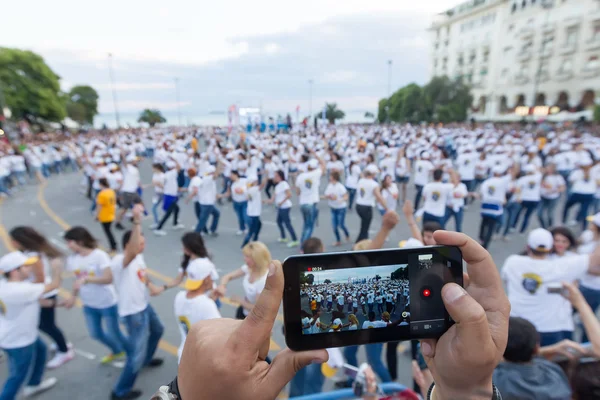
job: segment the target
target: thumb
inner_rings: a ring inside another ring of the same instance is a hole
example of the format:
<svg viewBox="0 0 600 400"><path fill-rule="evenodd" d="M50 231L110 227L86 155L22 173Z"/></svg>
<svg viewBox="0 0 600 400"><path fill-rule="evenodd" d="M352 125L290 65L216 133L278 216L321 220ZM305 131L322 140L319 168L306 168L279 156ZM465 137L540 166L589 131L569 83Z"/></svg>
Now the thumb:
<svg viewBox="0 0 600 400"><path fill-rule="evenodd" d="M263 387L274 392L274 399L285 386L295 375L299 370L311 364L321 364L327 361L329 357L326 350L316 350L301 352L295 352L289 349L285 349L278 354L274 359L265 378L265 384Z"/></svg>
<svg viewBox="0 0 600 400"><path fill-rule="evenodd" d="M481 305L467 293L465 289L454 283L449 283L444 286L442 290L442 295L444 303L449 314L456 323L456 335L459 343L468 344L473 348L479 348L485 346L489 342L491 337L487 317L485 311Z"/></svg>

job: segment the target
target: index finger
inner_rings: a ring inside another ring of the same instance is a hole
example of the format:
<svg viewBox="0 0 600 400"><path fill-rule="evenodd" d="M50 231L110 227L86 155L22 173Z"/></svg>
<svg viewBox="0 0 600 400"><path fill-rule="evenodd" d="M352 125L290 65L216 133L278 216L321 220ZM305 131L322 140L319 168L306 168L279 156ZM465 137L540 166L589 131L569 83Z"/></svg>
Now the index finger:
<svg viewBox="0 0 600 400"><path fill-rule="evenodd" d="M247 349L258 352L265 342L269 342L271 333L282 299L284 283L283 271L279 261L273 260L269 266L268 274L264 289L258 298L256 303L248 315L238 329L237 334L233 336L233 340L240 345L240 355L247 353Z"/></svg>
<svg viewBox="0 0 600 400"><path fill-rule="evenodd" d="M489 252L478 243L467 235L462 233L439 230L433 233L437 244L452 246L457 246L461 251L464 259L467 263L467 267L470 283L480 287L497 287L502 288L501 279L497 268Z"/></svg>

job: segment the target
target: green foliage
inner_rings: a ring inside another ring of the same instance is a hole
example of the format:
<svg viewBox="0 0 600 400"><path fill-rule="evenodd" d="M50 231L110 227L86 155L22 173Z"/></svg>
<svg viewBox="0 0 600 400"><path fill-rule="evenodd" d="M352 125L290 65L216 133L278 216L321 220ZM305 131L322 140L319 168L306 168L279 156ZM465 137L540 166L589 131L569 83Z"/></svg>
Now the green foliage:
<svg viewBox="0 0 600 400"><path fill-rule="evenodd" d="M381 99L379 103L378 121L383 122L388 120L386 108L389 104L389 120L395 122L409 122L414 123L423 122L442 122L446 123L466 120L469 107L471 106L473 99L468 86L459 81L452 81L447 77L435 77L426 85L422 87L413 83L399 89L388 99Z"/></svg>
<svg viewBox="0 0 600 400"><path fill-rule="evenodd" d="M313 285L314 281L315 278L313 274L307 274L306 277L306 283L310 285Z"/></svg>
<svg viewBox="0 0 600 400"><path fill-rule="evenodd" d="M342 119L345 117L345 113L341 110L337 108L337 103L326 103L326 110L325 114L326 118L330 124L334 124L336 119Z"/></svg>
<svg viewBox="0 0 600 400"><path fill-rule="evenodd" d="M367 112L369 111L365 112L364 118L374 119L375 117L375 115L371 112Z"/></svg>
<svg viewBox="0 0 600 400"><path fill-rule="evenodd" d="M93 125L94 118L98 113L98 102L99 96L95 89L86 85L80 85L72 88L67 95L67 115L75 121L81 124L88 124Z"/></svg>
<svg viewBox="0 0 600 400"><path fill-rule="evenodd" d="M323 283L326 284L330 284L333 282L329 279L325 279Z"/></svg>
<svg viewBox="0 0 600 400"><path fill-rule="evenodd" d="M595 123L596 122L600 122L600 105L595 105L594 110L594 115L593 115Z"/></svg>
<svg viewBox="0 0 600 400"><path fill-rule="evenodd" d="M392 272L390 279L391 278L392 280L401 279L408 279L408 268L399 268Z"/></svg>
<svg viewBox="0 0 600 400"><path fill-rule="evenodd" d="M30 51L0 47L0 80L7 106L11 110L13 119L26 119L33 122L40 122L44 121L57 122L62 121L66 115L66 109L64 99L60 94L59 76L53 72L40 56Z"/></svg>
<svg viewBox="0 0 600 400"><path fill-rule="evenodd" d="M138 123L146 123L153 127L157 124L164 123L167 121L162 115L160 111L155 109L145 109L140 115L138 119Z"/></svg>

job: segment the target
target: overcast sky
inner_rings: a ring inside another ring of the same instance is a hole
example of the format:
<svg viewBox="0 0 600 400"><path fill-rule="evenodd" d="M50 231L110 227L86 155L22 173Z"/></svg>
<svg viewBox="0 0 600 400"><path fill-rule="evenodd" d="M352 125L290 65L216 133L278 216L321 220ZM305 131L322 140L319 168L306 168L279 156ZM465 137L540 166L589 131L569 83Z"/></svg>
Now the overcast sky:
<svg viewBox="0 0 600 400"><path fill-rule="evenodd" d="M397 265L377 266L360 268L335 269L317 272L306 272L311 273L315 276L315 282L321 283L326 279L328 279L335 283L346 283L349 278L363 279L365 278L369 279L379 275L383 278L389 278L392 272L396 271L399 268L405 268L408 264L401 264Z"/></svg>
<svg viewBox="0 0 600 400"><path fill-rule="evenodd" d="M204 114L211 110L225 110L233 102L245 106L262 106L267 110L280 112L293 111L298 104L302 113L309 113L309 80L313 79L313 110L321 108L325 101L336 101L344 111L376 109L376 102L387 94L387 59L393 60L392 83L393 88L412 82L424 83L428 77L430 48L427 30L433 15L455 5L455 0L400 1L396 0L312 0L294 1L261 0L249 1L234 0L206 1L108 0L93 3L74 0L21 0L4 2L0 46L26 48L40 53L62 79L62 87L67 90L74 84L91 84L100 94L100 112L109 113L113 111L108 68L107 53L112 53L120 110L125 113L135 112L147 107L156 107L168 112L177 109L173 78L178 77L180 82L180 104L184 114Z"/></svg>

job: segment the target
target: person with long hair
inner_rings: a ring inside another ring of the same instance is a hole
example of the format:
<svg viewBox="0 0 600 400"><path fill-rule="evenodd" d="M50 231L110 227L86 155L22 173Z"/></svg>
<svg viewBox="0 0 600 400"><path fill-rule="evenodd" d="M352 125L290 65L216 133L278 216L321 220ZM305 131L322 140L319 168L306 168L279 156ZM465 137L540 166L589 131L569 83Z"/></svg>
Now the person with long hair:
<svg viewBox="0 0 600 400"><path fill-rule="evenodd" d="M68 230L64 235L68 247L74 254L67 259L67 269L73 272L75 276L71 297L65 300L63 305L68 309L73 307L78 296L83 304L83 311L90 336L110 349L111 353L101 359L101 363L106 364L110 363L125 356L125 347L126 339L120 330L116 291L113 285L113 279L110 256L98 247L97 241L85 227L77 226Z"/></svg>
<svg viewBox="0 0 600 400"><path fill-rule="evenodd" d="M236 233L238 236L246 233L248 218L247 212L248 206L248 184L247 179L241 177L238 171L232 171L230 176L231 182L226 192L223 196L228 198L232 197L233 208L237 217L239 229Z"/></svg>
<svg viewBox="0 0 600 400"><path fill-rule="evenodd" d="M358 183L358 197L356 203L356 210L360 220L360 231L355 243L357 243L368 238L368 233L373 215L373 208L377 202L386 209L387 205L381 194L381 191L378 184L375 180L378 171L376 167L369 166L364 169L363 178L360 179Z"/></svg>
<svg viewBox="0 0 600 400"><path fill-rule="evenodd" d="M287 246L291 248L299 245L296 234L292 225L290 217L290 212L292 205L291 199L292 195L291 189L282 170L277 170L274 180L276 184L274 194L272 198L265 202L269 204L275 204L277 208L277 222L280 232L280 237L277 242L284 243L288 243ZM290 242L286 237L285 229L287 229L291 238Z"/></svg>
<svg viewBox="0 0 600 400"><path fill-rule="evenodd" d="M158 209L162 203L164 198L165 174L164 165L155 162L152 166L153 171L152 180L152 185L154 189L154 195L152 201L152 212L154 223L151 227L152 229L156 228L160 224L160 220L158 216Z"/></svg>
<svg viewBox="0 0 600 400"><path fill-rule="evenodd" d="M403 204L406 200L407 184L410 178L411 167L410 166L410 162L406 156L406 148L404 147L398 150L396 161L395 169L396 183L401 185L401 200Z"/></svg>
<svg viewBox="0 0 600 400"><path fill-rule="evenodd" d="M333 246L341 246L341 238L338 230L341 229L345 235L346 240L349 241L350 237L349 232L345 224L345 218L347 207L348 193L346 188L340 181L340 171L334 170L330 173L329 182L326 188L323 197L327 199L331 210L332 225L336 241Z"/></svg>
<svg viewBox="0 0 600 400"><path fill-rule="evenodd" d="M109 184L106 178L100 178L99 183L101 188L96 197L96 202L97 206L96 211L96 218L101 225L110 245L111 252L115 252L117 249L117 244L111 229L111 226L115 219L116 213L116 202L117 196L115 191L109 187Z"/></svg>
<svg viewBox="0 0 600 400"><path fill-rule="evenodd" d="M541 184L541 201L540 206L538 209L538 217L541 227L548 229L553 226L555 210L561 195L566 189L566 183L563 177L557 172L554 164L548 164L544 171Z"/></svg>
<svg viewBox="0 0 600 400"><path fill-rule="evenodd" d="M385 175L381 182L380 188L381 194L386 204L388 210L396 210L398 203L399 192L397 184L394 181L391 175ZM386 211L381 204L377 204L378 209L382 216Z"/></svg>
<svg viewBox="0 0 600 400"><path fill-rule="evenodd" d="M345 184L346 188L348 192L348 210L351 211L353 207L357 189L358 182L360 178L361 173L361 169L357 158L353 157L350 162L348 166L348 171L346 175Z"/></svg>
<svg viewBox="0 0 600 400"><path fill-rule="evenodd" d="M50 244L45 237L31 227L23 226L18 226L10 230L11 243L13 247L25 253L30 256L37 256L41 260L44 272L44 283L49 284L55 281L60 285L62 279L63 261L64 255L55 247ZM72 345L68 344L61 329L56 324L55 310L57 302L58 289L45 293L42 297L42 307L40 311L39 329L46 334L54 341L54 345L56 352L55 356L48 362L47 367L51 369L59 367L74 358L74 353L72 349Z"/></svg>
<svg viewBox="0 0 600 400"><path fill-rule="evenodd" d="M561 227L556 227L550 230L554 240L553 245L552 253L550 254L550 258L560 258L568 256L572 256L577 254L577 246L578 244L574 234L569 228L560 226Z"/></svg>
<svg viewBox="0 0 600 400"><path fill-rule="evenodd" d="M259 295L263 291L269 270L269 266L272 260L271 255L266 245L261 242L251 242L242 249L245 264L236 270L225 275L221 280L217 289L220 295L225 295L227 285L231 280L236 279L243 278L243 287L245 295L243 299L231 298L240 304L235 315L237 319L245 319L255 305Z"/></svg>
<svg viewBox="0 0 600 400"><path fill-rule="evenodd" d="M261 194L264 187L268 184L267 180L263 180L261 184L258 183L258 176L248 176L247 180L248 184L247 192L248 198L247 217L248 215L248 231L241 246L243 247L251 241L257 241L262 227L262 222L260 218L262 210L262 199Z"/></svg>

